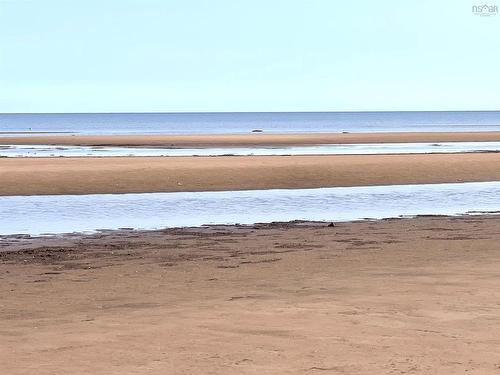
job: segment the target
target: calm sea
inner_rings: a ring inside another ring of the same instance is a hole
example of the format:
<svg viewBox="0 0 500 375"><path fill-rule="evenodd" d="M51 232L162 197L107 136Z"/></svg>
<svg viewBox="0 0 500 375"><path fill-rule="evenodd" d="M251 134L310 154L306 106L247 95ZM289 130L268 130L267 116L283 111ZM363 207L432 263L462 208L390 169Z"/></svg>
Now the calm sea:
<svg viewBox="0 0 500 375"><path fill-rule="evenodd" d="M247 133L257 129L270 133L331 132L383 132L406 131L500 131L500 111L453 111L449 112L291 112L269 113L120 113L62 114L0 114L0 132L66 132L88 134L191 134Z"/></svg>

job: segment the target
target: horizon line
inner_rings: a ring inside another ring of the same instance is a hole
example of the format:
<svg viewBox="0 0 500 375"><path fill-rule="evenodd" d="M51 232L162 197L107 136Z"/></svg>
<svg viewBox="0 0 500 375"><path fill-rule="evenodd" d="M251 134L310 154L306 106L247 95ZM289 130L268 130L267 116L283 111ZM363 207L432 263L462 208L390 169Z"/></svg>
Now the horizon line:
<svg viewBox="0 0 500 375"><path fill-rule="evenodd" d="M0 112L0 115L37 115L50 114L55 115L62 114L60 115L69 114L114 114L274 114L295 113L299 114L310 113L411 113L420 112L424 113L435 112L500 112L500 109L491 109L489 110L371 110L349 111L189 111L185 112L177 111L172 112L152 111L144 111L118 112L114 111L106 112Z"/></svg>

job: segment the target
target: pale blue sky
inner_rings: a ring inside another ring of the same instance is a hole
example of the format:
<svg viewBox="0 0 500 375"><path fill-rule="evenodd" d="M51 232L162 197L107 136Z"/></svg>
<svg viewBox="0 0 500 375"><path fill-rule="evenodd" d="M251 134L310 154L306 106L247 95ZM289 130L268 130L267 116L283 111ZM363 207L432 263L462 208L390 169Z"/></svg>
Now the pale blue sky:
<svg viewBox="0 0 500 375"><path fill-rule="evenodd" d="M59 112L310 111L393 110L500 110L500 15L481 17L472 14L473 1L451 0L380 0L376 1L294 0L156 0L87 0L71 1L33 0L0 0L0 112Z"/></svg>

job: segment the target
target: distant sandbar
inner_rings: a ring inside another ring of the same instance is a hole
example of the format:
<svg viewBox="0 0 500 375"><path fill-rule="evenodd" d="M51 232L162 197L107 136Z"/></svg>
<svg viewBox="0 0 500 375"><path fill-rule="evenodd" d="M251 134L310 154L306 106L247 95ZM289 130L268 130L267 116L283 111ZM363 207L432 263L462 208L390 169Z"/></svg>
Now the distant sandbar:
<svg viewBox="0 0 500 375"><path fill-rule="evenodd" d="M189 148L198 147L273 146L291 146L329 144L385 143L422 143L445 142L477 142L500 141L500 132L422 132L418 133L404 132L397 133L315 133L293 134L267 134L263 133L245 134L199 135L42 135L15 137L0 137L0 145L18 145L23 144L42 145L82 145L93 146L170 147Z"/></svg>

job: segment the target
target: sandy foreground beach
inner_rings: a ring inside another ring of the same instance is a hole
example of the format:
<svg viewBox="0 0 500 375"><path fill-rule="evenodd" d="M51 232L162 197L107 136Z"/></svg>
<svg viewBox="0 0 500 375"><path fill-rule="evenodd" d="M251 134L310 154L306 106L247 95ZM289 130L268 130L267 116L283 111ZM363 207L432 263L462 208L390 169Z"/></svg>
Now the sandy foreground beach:
<svg viewBox="0 0 500 375"><path fill-rule="evenodd" d="M151 192L239 190L281 188L305 188L423 183L438 183L500 180L500 153L470 153L462 154L357 155L297 156L148 157L54 158L0 158L0 195L70 194Z"/></svg>
<svg viewBox="0 0 500 375"><path fill-rule="evenodd" d="M133 146L138 147L142 146L155 147L224 147L247 146L290 146L326 144L384 143L429 142L477 142L500 141L500 132L423 132L419 133L403 132L395 132L391 133L314 133L292 134L268 134L264 133L242 134L196 135L47 135L12 137L0 137L0 145L17 145L21 144L44 145L78 145L101 146Z"/></svg>
<svg viewBox="0 0 500 375"><path fill-rule="evenodd" d="M500 285L499 264L500 216L426 217L368 222L340 223L331 228L324 223L274 224L234 227L228 226L143 232L125 231L73 237L28 239L5 237L0 239L0 373L9 375L28 374L314 374L320 373L365 374L499 374L500 366L498 328L500 324Z"/></svg>

